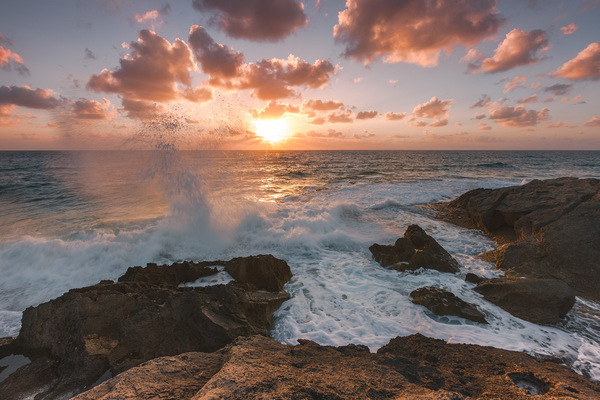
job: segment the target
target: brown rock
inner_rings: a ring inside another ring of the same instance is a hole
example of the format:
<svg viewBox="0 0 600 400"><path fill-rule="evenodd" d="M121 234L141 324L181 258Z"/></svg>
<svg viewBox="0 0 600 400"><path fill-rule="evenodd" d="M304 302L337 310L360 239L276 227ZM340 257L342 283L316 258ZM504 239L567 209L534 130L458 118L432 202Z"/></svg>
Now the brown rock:
<svg viewBox="0 0 600 400"><path fill-rule="evenodd" d="M523 353L471 345L452 344L418 335L394 339L375 354L369 352L366 347L353 345L338 347L321 346L311 341L303 340L296 346L281 345L268 338L258 336L239 339L216 353L191 353L157 359L123 373L78 396L75 400L144 399L324 399L507 399L530 399L532 394L540 394L545 399L596 399L600 394L599 387L565 367L549 361L539 361Z"/></svg>
<svg viewBox="0 0 600 400"><path fill-rule="evenodd" d="M474 226L487 232L503 246L495 254L496 265L512 277L524 276L541 279L560 279L574 289L576 294L596 301L600 299L600 251L600 179L559 178L543 181L535 180L525 185L496 189L479 189L468 192L448 204L443 216L448 220L461 223L468 217Z"/></svg>
<svg viewBox="0 0 600 400"><path fill-rule="evenodd" d="M153 358L190 351L211 352L223 347L239 336L261 334L266 336L272 321L272 314L289 296L283 291L266 292L252 285L236 282L224 285L197 288L176 286L188 279L194 280L206 273L205 264L179 263L172 272L169 266L150 265L149 271L139 268L130 269L118 283L107 281L85 288L72 290L57 299L26 310L23 314L21 331L15 343L25 354L46 352L52 360L58 361L55 371L59 378L50 385L38 388L45 399L59 398L67 393L79 393L92 384L108 370L115 374ZM287 275L275 267L290 271L286 263L271 256L256 256L248 263L258 276L267 276L268 272L260 274L261 260L265 260L266 271L278 271L278 279ZM35 388L37 384L26 371L18 371L11 376L12 380L0 383L0 394L11 389L6 386L25 382ZM32 363L30 369L45 360L41 358ZM243 264L242 259L236 259L233 265ZM159 280L161 270L165 277L164 283ZM193 270L200 273L188 273Z"/></svg>
<svg viewBox="0 0 600 400"><path fill-rule="evenodd" d="M487 324L485 317L475 306L459 298L450 292L436 287L429 286L417 289L410 293L413 303L424 306L437 315L441 316L448 315L452 315L467 319L477 323Z"/></svg>
<svg viewBox="0 0 600 400"><path fill-rule="evenodd" d="M407 228L403 238L398 239L394 245L384 245L374 244L369 247L374 259L383 266L402 271L423 268L434 269L442 272L457 273L460 269L460 264L432 237L426 234L424 230L416 225L412 225Z"/></svg>
<svg viewBox="0 0 600 400"><path fill-rule="evenodd" d="M575 296L573 290L564 282L557 280L525 279L513 279L498 278L485 280L474 289L483 295L485 299L497 305L515 316L528 321L541 324L551 324L556 323L565 316L575 303Z"/></svg>

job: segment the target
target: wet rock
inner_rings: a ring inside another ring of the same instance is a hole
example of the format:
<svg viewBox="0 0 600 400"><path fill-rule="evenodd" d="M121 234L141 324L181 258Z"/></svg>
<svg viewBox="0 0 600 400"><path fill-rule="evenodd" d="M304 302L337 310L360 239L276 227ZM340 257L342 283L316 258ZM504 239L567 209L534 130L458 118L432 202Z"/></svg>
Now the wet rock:
<svg viewBox="0 0 600 400"><path fill-rule="evenodd" d="M528 321L541 324L550 324L557 323L565 316L575 303L575 293L567 284L559 280L537 279L516 279L496 278L482 281L475 289L479 293L483 294L484 298L502 308L515 316Z"/></svg>
<svg viewBox="0 0 600 400"><path fill-rule="evenodd" d="M445 219L463 226L469 225L486 231L501 245L495 255L496 265L510 276L562 280L575 290L576 295L600 301L600 253L600 179L558 178L544 181L536 180L524 185L497 189L478 189L466 193L450 203L440 215Z"/></svg>
<svg viewBox="0 0 600 400"><path fill-rule="evenodd" d="M412 225L407 228L403 238L398 239L394 245L384 245L374 244L368 248L371 251L373 258L383 266L402 271L423 268L433 269L443 272L455 273L460 270L460 266L456 260L432 237L426 234L424 230L416 225Z"/></svg>
<svg viewBox="0 0 600 400"><path fill-rule="evenodd" d="M102 400L130 398L143 399L169 398L178 399L393 399L399 398L422 399L459 399L476 398L499 399L529 399L534 390L540 390L546 400L563 398L596 399L600 393L598 385L574 373L564 366L548 361L540 361L522 353L472 345L452 344L418 335L393 339L374 355L363 346L328 347L303 339L298 346L284 345L262 336L240 338L216 353L187 353L172 357L162 357L131 369L78 396L75 400Z"/></svg>
<svg viewBox="0 0 600 400"><path fill-rule="evenodd" d="M175 267L150 265L147 270L139 267L131 269L117 282L105 281L93 286L72 290L54 300L28 309L23 313L22 328L15 342L24 354L44 352L48 355L32 362L30 369L49 360L54 361L53 371L58 378L40 389L44 399L59 398L67 393L78 393L91 385L108 370L114 375L143 362L163 355L174 355L190 351L211 352L223 347L238 337L258 334L267 335L272 321L272 314L289 296L282 290L266 291L265 288L282 287L280 280L289 275L289 265L271 256L255 256L246 262L241 258L226 262L194 263L177 263ZM272 272L278 276L264 285L257 281L253 284L234 282L228 284L197 288L177 286L216 270L207 267L216 265L254 271L259 276L265 277ZM8 386L24 382L34 388L39 385L30 379L31 373L18 371L11 376L12 380L0 383L0 393L4 393Z"/></svg>
<svg viewBox="0 0 600 400"><path fill-rule="evenodd" d="M450 292L436 287L429 286L417 289L410 293L413 303L424 306L438 316L451 315L456 316L480 323L487 324L485 317L474 305L466 302Z"/></svg>
<svg viewBox="0 0 600 400"><path fill-rule="evenodd" d="M484 278L472 273L467 273L465 277L465 281L468 282L472 283L477 284L486 279Z"/></svg>

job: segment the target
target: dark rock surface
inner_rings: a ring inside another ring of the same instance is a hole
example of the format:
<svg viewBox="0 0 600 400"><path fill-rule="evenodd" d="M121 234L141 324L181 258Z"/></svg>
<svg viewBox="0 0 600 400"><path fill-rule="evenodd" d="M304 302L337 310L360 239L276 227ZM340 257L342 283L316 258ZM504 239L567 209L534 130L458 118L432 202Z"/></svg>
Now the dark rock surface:
<svg viewBox="0 0 600 400"><path fill-rule="evenodd" d="M424 306L438 316L451 315L456 316L480 323L487 324L485 317L474 305L466 302L450 292L433 286L418 288L409 294L413 303Z"/></svg>
<svg viewBox="0 0 600 400"><path fill-rule="evenodd" d="M501 245L495 253L496 265L512 277L524 276L541 279L557 279L565 282L580 296L600 301L600 224L600 179L558 178L544 181L536 180L524 185L497 189L477 189L466 193L449 203L440 215L444 219L466 226L482 229L491 235Z"/></svg>
<svg viewBox="0 0 600 400"><path fill-rule="evenodd" d="M512 314L522 319L539 324L551 324L559 322L568 312L575 303L575 293L567 284L559 280L539 279L517 279L495 278L496 279L484 280L474 289L483 295L485 299L497 305Z"/></svg>
<svg viewBox="0 0 600 400"><path fill-rule="evenodd" d="M5 399L19 398L25 386L32 393L39 393L38 398L51 399L81 392L109 370L114 375L153 358L193 351L211 352L223 347L238 337L258 334L267 335L272 321L272 313L289 297L283 290L265 291L283 287L283 279L291 277L289 265L269 255L235 259L227 262L180 263L169 266L150 265L146 268L132 267L117 282L103 281L96 285L80 289L73 289L55 300L24 310L21 331L14 344L25 354L37 354L36 360L14 373L0 385L0 391ZM252 278L223 285L196 288L177 285L217 272L215 265L222 265L234 275L243 278L255 271L257 276L275 275L272 279L265 279L265 284ZM33 379L41 368L44 372L45 380Z"/></svg>
<svg viewBox="0 0 600 400"><path fill-rule="evenodd" d="M416 225L412 225L407 228L403 238L399 238L394 245L386 245L374 244L368 248L371 251L373 258L383 266L402 271L423 268L435 269L441 272L457 273L460 269L460 265L434 238L426 234L424 230Z"/></svg>
<svg viewBox="0 0 600 400"><path fill-rule="evenodd" d="M142 399L316 399L329 400L352 399L530 399L532 394L540 394L543 399L597 399L600 394L600 387L564 367L549 361L540 361L522 353L472 345L452 344L418 335L393 339L374 355L364 346L351 345L334 348L303 340L295 347L280 344L261 336L241 338L216 353L188 353L173 357L165 357L153 360L123 373L78 396L77 400Z"/></svg>

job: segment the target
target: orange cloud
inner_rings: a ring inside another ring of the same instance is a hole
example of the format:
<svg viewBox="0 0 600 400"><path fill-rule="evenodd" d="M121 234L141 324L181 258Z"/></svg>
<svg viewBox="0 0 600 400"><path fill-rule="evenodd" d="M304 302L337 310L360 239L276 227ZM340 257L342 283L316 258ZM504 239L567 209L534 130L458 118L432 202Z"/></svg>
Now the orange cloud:
<svg viewBox="0 0 600 400"><path fill-rule="evenodd" d="M318 111L328 111L340 109L344 107L343 103L338 101L328 100L324 101L320 100L309 100L304 102L303 107Z"/></svg>
<svg viewBox="0 0 600 400"><path fill-rule="evenodd" d="M448 115L450 105L453 103L453 100L440 100L434 96L427 102L423 104L417 105L413 110L412 114L416 117L434 118L443 116L444 115Z"/></svg>
<svg viewBox="0 0 600 400"><path fill-rule="evenodd" d="M521 75L514 78L510 81L505 84L505 88L503 92L504 93L509 93L516 89L517 88L526 86L525 85L526 80L527 82L527 78L525 75Z"/></svg>
<svg viewBox="0 0 600 400"><path fill-rule="evenodd" d="M585 123L585 126L590 127L600 127L600 118L597 116L595 116Z"/></svg>
<svg viewBox="0 0 600 400"><path fill-rule="evenodd" d="M574 23L572 23L568 25L560 28L564 36L565 35L569 35L574 33L578 28Z"/></svg>
<svg viewBox="0 0 600 400"><path fill-rule="evenodd" d="M347 110L337 113L332 113L328 115L327 121L331 123L352 123L354 120L354 115L351 110Z"/></svg>
<svg viewBox="0 0 600 400"><path fill-rule="evenodd" d="M570 80L596 80L600 79L600 43L594 42L589 45L574 58L568 61L553 73L552 76L566 78Z"/></svg>
<svg viewBox="0 0 600 400"><path fill-rule="evenodd" d="M65 101L53 97L54 92L50 90L37 89L33 90L28 86L24 85L25 86L0 86L0 106L9 105L13 105L36 109L54 109L60 105Z"/></svg>
<svg viewBox="0 0 600 400"><path fill-rule="evenodd" d="M530 32L514 29L507 34L505 40L495 49L493 57L482 60L481 65L470 64L469 69L474 72L481 72L494 73L508 70L520 66L531 65L537 63L544 58L542 53L549 49L549 43L547 35L543 30L533 30Z"/></svg>
<svg viewBox="0 0 600 400"><path fill-rule="evenodd" d="M201 87L190 88L186 88L183 92L182 96L187 100L191 102L197 103L201 103L211 101L214 97L211 88L199 86Z"/></svg>
<svg viewBox="0 0 600 400"><path fill-rule="evenodd" d="M486 114L485 113L481 113L479 114L474 117L476 120L480 120L486 117Z"/></svg>
<svg viewBox="0 0 600 400"><path fill-rule="evenodd" d="M515 107L507 106L499 108L491 108L489 111L490 115L489 118L504 126L511 127L522 127L535 126L540 121L549 120L549 110L544 107L541 111L527 110L523 105Z"/></svg>
<svg viewBox="0 0 600 400"><path fill-rule="evenodd" d="M283 103L280 103L276 101L270 101L264 109L260 110L254 109L250 111L251 115L255 118L266 119L278 119L287 113L300 114L300 107L296 105L292 105Z"/></svg>
<svg viewBox="0 0 600 400"><path fill-rule="evenodd" d="M345 135L341 132L337 131L333 129L329 129L326 134L320 132L314 131L308 131L306 135L310 137L321 138L344 138Z"/></svg>
<svg viewBox="0 0 600 400"><path fill-rule="evenodd" d="M176 39L173 45L152 31L142 30L139 35L138 41L129 43L133 51L120 60L120 67L111 71L104 69L100 74L91 76L87 84L87 88L97 92L117 93L130 100L153 101L172 101L178 99L181 94L177 86L177 81L190 87L191 83L189 73L196 68L190 48L181 39Z"/></svg>
<svg viewBox="0 0 600 400"><path fill-rule="evenodd" d="M531 103L537 103L538 101L537 93L530 96L519 100L516 102L520 104Z"/></svg>
<svg viewBox="0 0 600 400"><path fill-rule="evenodd" d="M220 29L232 37L260 41L278 41L288 36L300 28L307 24L308 20L304 12L304 7L301 2L294 0L230 0L226 1L218 0L193 0L192 6L203 14L210 13L214 15L211 21L215 21Z"/></svg>
<svg viewBox="0 0 600 400"><path fill-rule="evenodd" d="M153 30L156 27L161 26L163 22L161 16L165 15L171 10L170 5L167 5L160 9L151 10L143 14L134 14L134 20L138 23L142 24L149 23Z"/></svg>
<svg viewBox="0 0 600 400"><path fill-rule="evenodd" d="M390 112L386 112L384 115L385 120L388 121L396 121L401 120L405 118L407 114L406 112L400 113Z"/></svg>
<svg viewBox="0 0 600 400"><path fill-rule="evenodd" d="M376 111L371 110L367 111L361 111L357 113L356 119L366 120L368 119L372 119L378 116L380 114Z"/></svg>
<svg viewBox="0 0 600 400"><path fill-rule="evenodd" d="M439 119L429 124L430 127L440 127L448 125L448 119L444 118L445 119Z"/></svg>
<svg viewBox="0 0 600 400"><path fill-rule="evenodd" d="M103 98L101 103L97 101L93 100L81 100L74 102L71 108L71 116L77 119L88 120L105 120L110 119L111 115L110 108L111 104L109 100Z"/></svg>
<svg viewBox="0 0 600 400"><path fill-rule="evenodd" d="M311 124L318 125L322 125L326 123L327 122L325 118L323 117L318 117L308 122Z"/></svg>
<svg viewBox="0 0 600 400"><path fill-rule="evenodd" d="M20 74L23 75L29 74L29 70L24 63L22 57L18 54L0 45L0 68L9 71L13 68ZM0 44L5 44L9 45L12 43L10 39L0 34Z"/></svg>
<svg viewBox="0 0 600 400"><path fill-rule="evenodd" d="M462 0L458 2L409 0L346 0L346 8L338 14L338 23L334 28L334 36L338 42L345 44L344 56L368 63L380 57L385 57L385 62L407 62L425 66L436 66L441 50L451 52L456 45L463 45L469 47L495 34L504 22L504 18L497 12L495 0Z"/></svg>
<svg viewBox="0 0 600 400"><path fill-rule="evenodd" d="M478 125L479 129L482 130L492 130L493 128L486 123L482 122L481 121Z"/></svg>

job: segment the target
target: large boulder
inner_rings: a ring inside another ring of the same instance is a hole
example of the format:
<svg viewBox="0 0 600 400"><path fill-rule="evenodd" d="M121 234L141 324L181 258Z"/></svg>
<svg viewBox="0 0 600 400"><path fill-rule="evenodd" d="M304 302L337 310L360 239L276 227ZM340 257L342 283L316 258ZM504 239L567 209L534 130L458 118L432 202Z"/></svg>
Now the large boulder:
<svg viewBox="0 0 600 400"><path fill-rule="evenodd" d="M494 254L497 267L505 271L511 277L527 277L541 279L557 279L565 282L574 289L576 294L596 301L600 299L600 240L600 179L559 178L543 181L535 180L525 185L496 189L478 189L466 193L448 204L441 217L465 226L469 220L471 226L486 231L501 245Z"/></svg>
<svg viewBox="0 0 600 400"><path fill-rule="evenodd" d="M567 284L559 280L541 279L517 279L495 278L496 279L485 280L478 284L475 290L483 295L485 299L509 312L515 316L528 321L540 324L553 324L558 322L565 316L575 303L575 293Z"/></svg>
<svg viewBox="0 0 600 400"><path fill-rule="evenodd" d="M191 353L155 359L121 374L76 397L75 400L146 399L315 399L469 399L473 398L498 399L531 399L533 394L545 399L597 399L600 394L598 386L561 365L548 361L540 361L522 353L472 345L452 344L418 335L393 339L374 355L364 346L351 345L340 347L322 346L308 340L300 340L297 346L283 345L265 337L240 338L215 354Z"/></svg>
<svg viewBox="0 0 600 400"><path fill-rule="evenodd" d="M373 258L383 266L401 271L410 270L415 270L421 268L435 269L441 272L455 273L460 270L460 265L434 238L430 236L421 228L417 225L410 225L405 232L404 237L397 240L394 245L381 245L376 243L369 247L372 254Z"/></svg>
<svg viewBox="0 0 600 400"><path fill-rule="evenodd" d="M40 391L40 397L51 399L83 391L103 375L114 375L140 363L161 356L178 354L191 351L211 352L223 347L239 336L267 335L272 322L272 314L289 296L282 290L284 277L291 277L289 266L283 261L270 256L256 256L248 259L238 258L228 262L180 263L169 266L149 265L146 269L138 267L132 268L116 282L103 281L96 285L80 289L73 289L55 300L24 310L21 330L14 344L25 354L44 355L0 383L0 391L8 400L22 381L28 382L32 392ZM180 285L217 272L216 266L221 266L233 272L241 269L248 276L252 271L265 278L266 285L255 279L249 279L252 283L235 281L228 284L204 287L178 287ZM49 376L55 376L51 383L42 387L30 379L32 372L47 360L51 360ZM267 279L270 272L278 277Z"/></svg>
<svg viewBox="0 0 600 400"><path fill-rule="evenodd" d="M456 316L480 323L487 324L485 317L474 305L466 302L450 292L440 288L429 286L417 289L410 293L413 303L424 306L436 315L443 316L451 315Z"/></svg>

